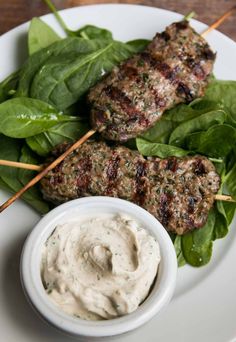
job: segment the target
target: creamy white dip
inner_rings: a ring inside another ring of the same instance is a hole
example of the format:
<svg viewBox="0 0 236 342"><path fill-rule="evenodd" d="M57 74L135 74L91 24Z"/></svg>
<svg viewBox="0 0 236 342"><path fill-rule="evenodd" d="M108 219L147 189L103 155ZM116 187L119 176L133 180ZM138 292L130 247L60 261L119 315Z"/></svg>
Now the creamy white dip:
<svg viewBox="0 0 236 342"><path fill-rule="evenodd" d="M42 280L49 297L65 312L83 319L90 320L110 319L127 314L135 310L146 297L155 278L160 260L160 254L158 242L135 220L122 214L105 214L96 217L88 218L81 218L74 222L58 225L43 247L41 267L41 274Z"/></svg>

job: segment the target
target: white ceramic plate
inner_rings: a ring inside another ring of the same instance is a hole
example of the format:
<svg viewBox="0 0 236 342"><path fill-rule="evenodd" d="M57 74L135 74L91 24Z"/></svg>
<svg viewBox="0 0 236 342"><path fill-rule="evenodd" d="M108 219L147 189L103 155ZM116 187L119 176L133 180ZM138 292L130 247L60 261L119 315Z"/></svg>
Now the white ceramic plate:
<svg viewBox="0 0 236 342"><path fill-rule="evenodd" d="M214 255L209 265L199 269L195 269L187 266L179 270L175 296L171 303L162 314L155 318L145 326L129 335L117 340L125 342L151 342L155 341L168 342L231 342L236 341L236 273L235 269L236 251L236 222L235 220L227 237L214 243ZM10 342L56 342L69 342L74 340L60 334L39 319L27 303L22 291L19 279L19 259L23 242L27 234L40 218L29 206L19 201L0 215L0 227L1 231L0 250L0 340ZM172 12L149 7L129 5L97 5L70 9L61 12L62 16L71 29L75 29L86 24L92 24L107 28L113 32L116 39L125 41L137 38L152 38L156 31L160 31L172 22L180 20L182 16ZM0 80L20 66L26 56L26 37L28 22L7 33L0 38ZM236 43L215 30L207 38L210 44L217 52L217 59L214 72L218 78L236 80ZM62 31L52 15L48 15L42 18L62 34ZM203 24L193 20L192 24L200 33L207 27ZM0 196L1 203L10 195L1 191Z"/></svg>

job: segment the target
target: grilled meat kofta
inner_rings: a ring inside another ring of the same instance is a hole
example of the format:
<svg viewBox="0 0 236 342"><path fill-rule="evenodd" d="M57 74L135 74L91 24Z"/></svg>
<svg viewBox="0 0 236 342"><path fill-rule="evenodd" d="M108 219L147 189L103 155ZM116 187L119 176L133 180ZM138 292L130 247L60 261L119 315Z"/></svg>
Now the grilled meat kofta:
<svg viewBox="0 0 236 342"><path fill-rule="evenodd" d="M138 204L156 217L168 231L176 233L180 235L204 225L207 219L209 211L214 202L214 196L218 191L220 183L220 178L215 169L214 165L205 157L197 156L180 158L172 157L162 160L158 158L146 159L136 151L131 150L123 146L109 146L104 142L98 142L88 141L72 153L60 164L46 175L41 181L41 189L45 199L57 204L85 196L108 196L121 198ZM53 158L60 154L66 149L66 145L61 145L54 153ZM49 158L48 162L53 161Z"/></svg>
<svg viewBox="0 0 236 342"><path fill-rule="evenodd" d="M154 125L161 117L164 111L171 108L180 103L187 103L198 97L203 96L206 87L209 81L209 76L212 72L215 56L204 38L194 31L186 20L168 26L165 31L161 33L157 33L153 40L148 46L144 52L138 54L124 62L94 87L91 90L88 95L88 100L91 110L91 123L93 128L102 134L104 138L117 141L125 141L130 138L135 137Z"/></svg>

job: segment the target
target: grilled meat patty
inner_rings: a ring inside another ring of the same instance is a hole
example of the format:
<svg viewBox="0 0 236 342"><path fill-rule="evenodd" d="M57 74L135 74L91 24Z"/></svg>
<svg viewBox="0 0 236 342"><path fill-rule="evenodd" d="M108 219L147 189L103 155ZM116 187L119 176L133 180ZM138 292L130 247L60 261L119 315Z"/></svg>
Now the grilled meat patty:
<svg viewBox="0 0 236 342"><path fill-rule="evenodd" d="M85 143L78 149L71 154L59 165L41 180L41 189L45 199L57 204L76 198L95 195L117 197L128 200L137 204L144 208L156 217L168 231L174 232L180 235L195 228L200 228L205 224L210 209L214 202L214 195L219 190L220 178L216 172L214 166L207 158L199 156L180 158L171 157L163 160L156 158L146 159L137 152L122 146L109 147L106 143L89 141ZM59 156L64 150L66 145L61 145L54 154Z"/></svg>
<svg viewBox="0 0 236 342"><path fill-rule="evenodd" d="M112 140L121 141L125 141L130 138L135 137L145 131L156 123L161 117L164 111L173 107L179 103L187 103L198 97L202 97L209 80L209 76L212 72L215 55L210 48L206 41L197 33L192 29L187 21L182 21L168 26L162 34L157 33L153 40L148 46L145 51L129 59L116 68L102 81L92 88L88 95L88 99L91 109L91 123L93 128L101 133L103 137Z"/></svg>

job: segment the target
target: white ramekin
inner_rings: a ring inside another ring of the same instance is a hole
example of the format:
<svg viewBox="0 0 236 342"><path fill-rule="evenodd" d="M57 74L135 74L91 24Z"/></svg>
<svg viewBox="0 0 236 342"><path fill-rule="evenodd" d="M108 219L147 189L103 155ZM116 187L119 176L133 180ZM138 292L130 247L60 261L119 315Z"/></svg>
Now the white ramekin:
<svg viewBox="0 0 236 342"><path fill-rule="evenodd" d="M21 261L21 278L24 291L27 297L33 306L43 318L57 328L71 335L83 338L83 337L92 339L118 335L132 330L140 326L149 320L165 306L169 303L175 289L177 269L177 263L175 251L169 235L160 223L150 214L145 210L138 206L127 201L115 198L105 197L90 197L73 200L57 207L42 218L27 238L23 249ZM44 288L41 280L40 271L41 254L42 246L55 228L57 224L67 222L81 214L95 215L102 212L107 213L116 213L120 212L128 214L139 221L159 242L161 255L161 261L159 266L158 275L152 290L147 299L134 312L122 317L110 320L98 321L87 321L69 315L60 310L49 298Z"/></svg>

